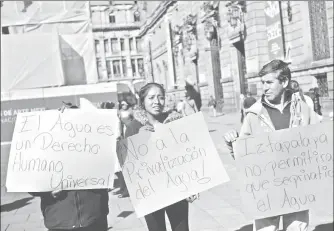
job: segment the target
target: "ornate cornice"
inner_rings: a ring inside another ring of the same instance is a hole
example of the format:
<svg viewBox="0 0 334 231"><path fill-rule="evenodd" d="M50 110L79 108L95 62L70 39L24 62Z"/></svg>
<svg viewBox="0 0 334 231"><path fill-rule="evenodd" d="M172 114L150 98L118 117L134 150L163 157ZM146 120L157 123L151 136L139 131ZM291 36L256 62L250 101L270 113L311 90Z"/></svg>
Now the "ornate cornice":
<svg viewBox="0 0 334 231"><path fill-rule="evenodd" d="M162 1L157 8L150 16L141 27L141 29L138 36L143 36L149 29L153 27L160 18L164 16L165 12L167 11L169 7L173 6L176 2L177 1L172 1L168 0L166 1Z"/></svg>
<svg viewBox="0 0 334 231"><path fill-rule="evenodd" d="M220 25L219 12L219 1L207 1L209 2L204 2L202 6L201 5L201 9L203 16L201 20L201 21L204 25L204 30L207 38L210 40L212 39L213 35L217 29Z"/></svg>

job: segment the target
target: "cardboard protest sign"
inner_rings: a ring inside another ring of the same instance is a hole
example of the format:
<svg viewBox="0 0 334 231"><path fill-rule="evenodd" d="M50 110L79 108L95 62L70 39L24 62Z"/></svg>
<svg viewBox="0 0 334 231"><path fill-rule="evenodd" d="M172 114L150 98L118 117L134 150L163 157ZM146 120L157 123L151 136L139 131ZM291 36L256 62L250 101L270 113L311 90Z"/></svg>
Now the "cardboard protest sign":
<svg viewBox="0 0 334 231"><path fill-rule="evenodd" d="M246 216L254 219L268 217L315 208L323 208L323 211L333 212L333 122L320 123L321 124L277 131L270 133L266 133L259 135L239 138L236 142L235 150L237 162L238 174L238 180L240 183L240 190L243 203L243 209Z"/></svg>
<svg viewBox="0 0 334 231"><path fill-rule="evenodd" d="M85 110L97 110L97 109L90 101L85 98L80 98L80 109Z"/></svg>
<svg viewBox="0 0 334 231"><path fill-rule="evenodd" d="M142 132L127 139L120 142L117 148L118 156L129 193L134 207L138 217L141 217L184 199L190 196L207 190L230 180L212 140L202 113L197 113L172 122L167 124L155 127L155 132Z"/></svg>
<svg viewBox="0 0 334 231"><path fill-rule="evenodd" d="M78 189L110 188L113 182L115 163L117 161L116 152L116 139L115 134L117 126L117 110L106 110L84 111L77 109L72 110L66 110L62 113L54 110L39 112L20 113L17 118L12 142L9 160L6 185L9 192L29 192L50 191L58 189L68 190L73 189Z"/></svg>

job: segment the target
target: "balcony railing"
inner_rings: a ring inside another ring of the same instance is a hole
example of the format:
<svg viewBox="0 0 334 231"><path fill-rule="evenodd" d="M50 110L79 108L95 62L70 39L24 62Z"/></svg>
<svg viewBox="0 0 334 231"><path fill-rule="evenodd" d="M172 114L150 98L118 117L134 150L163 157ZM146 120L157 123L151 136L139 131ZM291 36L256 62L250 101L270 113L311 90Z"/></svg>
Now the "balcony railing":
<svg viewBox="0 0 334 231"><path fill-rule="evenodd" d="M95 32L100 31L117 30L133 30L140 29L140 27L142 23L140 22L134 22L132 23L118 23L100 24L93 24L93 31Z"/></svg>

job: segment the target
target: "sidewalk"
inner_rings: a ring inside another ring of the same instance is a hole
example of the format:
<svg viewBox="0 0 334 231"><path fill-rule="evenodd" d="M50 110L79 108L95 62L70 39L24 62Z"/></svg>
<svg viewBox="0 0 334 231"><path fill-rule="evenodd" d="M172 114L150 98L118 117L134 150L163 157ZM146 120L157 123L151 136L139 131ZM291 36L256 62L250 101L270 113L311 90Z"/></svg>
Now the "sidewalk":
<svg viewBox="0 0 334 231"><path fill-rule="evenodd" d="M252 221L245 218L241 210L241 203L236 182L236 169L234 160L230 157L223 141L223 134L228 130L232 128L240 129L240 113L232 113L216 117L211 117L204 111L210 133L226 169L231 179L230 182L220 185L208 191L201 193L200 199L190 205L190 210L189 221L191 231L252 231ZM1 231L46 231L43 222L43 218L39 207L40 203L39 198L34 198L26 193L5 193L1 198ZM110 193L110 199L109 204L110 212L108 216L109 231L147 231L145 220L137 218L129 198L120 199ZM333 230L333 214L328 214L328 216L317 216L317 211L311 211L311 228L308 230L325 231Z"/></svg>

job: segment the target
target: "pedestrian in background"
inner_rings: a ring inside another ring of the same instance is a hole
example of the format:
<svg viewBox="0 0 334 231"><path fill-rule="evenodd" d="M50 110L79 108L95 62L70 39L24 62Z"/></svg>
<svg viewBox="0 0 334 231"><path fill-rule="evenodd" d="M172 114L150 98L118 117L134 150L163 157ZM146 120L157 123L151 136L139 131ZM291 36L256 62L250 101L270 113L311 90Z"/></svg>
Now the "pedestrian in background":
<svg viewBox="0 0 334 231"><path fill-rule="evenodd" d="M320 99L319 88L312 88L308 91L310 92L310 96L313 101L314 105L314 110L318 115L322 116L320 101Z"/></svg>
<svg viewBox="0 0 334 231"><path fill-rule="evenodd" d="M133 119L134 119L134 115L132 110L129 105L126 101L123 101L120 103L119 116L121 123L122 138L124 138L125 133ZM120 188L118 191L112 193L115 195L118 195L119 198L124 198L129 197L129 193L127 188L126 185L123 174L120 170L117 174L116 174L119 180Z"/></svg>
<svg viewBox="0 0 334 231"><path fill-rule="evenodd" d="M169 113L164 111L165 101L165 91L163 87L156 83L149 83L142 87L139 94L139 99L142 110L141 116L134 119L131 123L125 135L127 137L144 132L154 132L154 126L158 124L171 122L182 117L181 114L174 112ZM166 231L165 213L167 213L171 226L172 231L189 231L188 217L189 215L189 202L191 202L198 198L198 194L185 200L182 200L145 216L146 223L149 231Z"/></svg>
<svg viewBox="0 0 334 231"><path fill-rule="evenodd" d="M244 94L240 94L240 102L239 106L241 115L241 119L240 120L242 125L244 118L244 107L243 105L245 97Z"/></svg>
<svg viewBox="0 0 334 231"><path fill-rule="evenodd" d="M181 114L183 113L184 102L181 98L177 104L176 109L176 111Z"/></svg>
<svg viewBox="0 0 334 231"><path fill-rule="evenodd" d="M213 96L210 96L210 99L208 105L211 110L212 110L213 114L214 117L218 116L216 114L216 109L217 103L215 99L214 100Z"/></svg>
<svg viewBox="0 0 334 231"><path fill-rule="evenodd" d="M31 195L40 197L41 201L41 211L43 215L46 228L50 231L107 231L108 227L107 216L109 212L108 201L109 203L109 198L107 189L91 189L89 190L57 190L50 192L30 192ZM77 109L78 107L69 103L64 102L62 107L59 109L62 113L64 110Z"/></svg>
<svg viewBox="0 0 334 231"><path fill-rule="evenodd" d="M198 110L195 102L194 99L193 100L188 92L185 93L185 98L183 106L183 110L182 112L183 116L187 116L195 113L199 111Z"/></svg>
<svg viewBox="0 0 334 231"><path fill-rule="evenodd" d="M298 126L305 126L311 124L320 123L314 111L310 110L307 104L293 96L294 94L288 86L291 79L291 73L287 63L280 60L273 60L264 66L258 75L262 78L264 93L261 98L249 109L239 134L234 130L230 131L225 134L225 141L233 156L233 143L239 135L241 137L259 134L266 132L272 132L276 130L291 128ZM309 221L309 211L305 210L289 214L283 214L283 230L290 231L305 231L308 229ZM260 231L277 231L279 227L280 216L274 216L255 220L255 230Z"/></svg>

